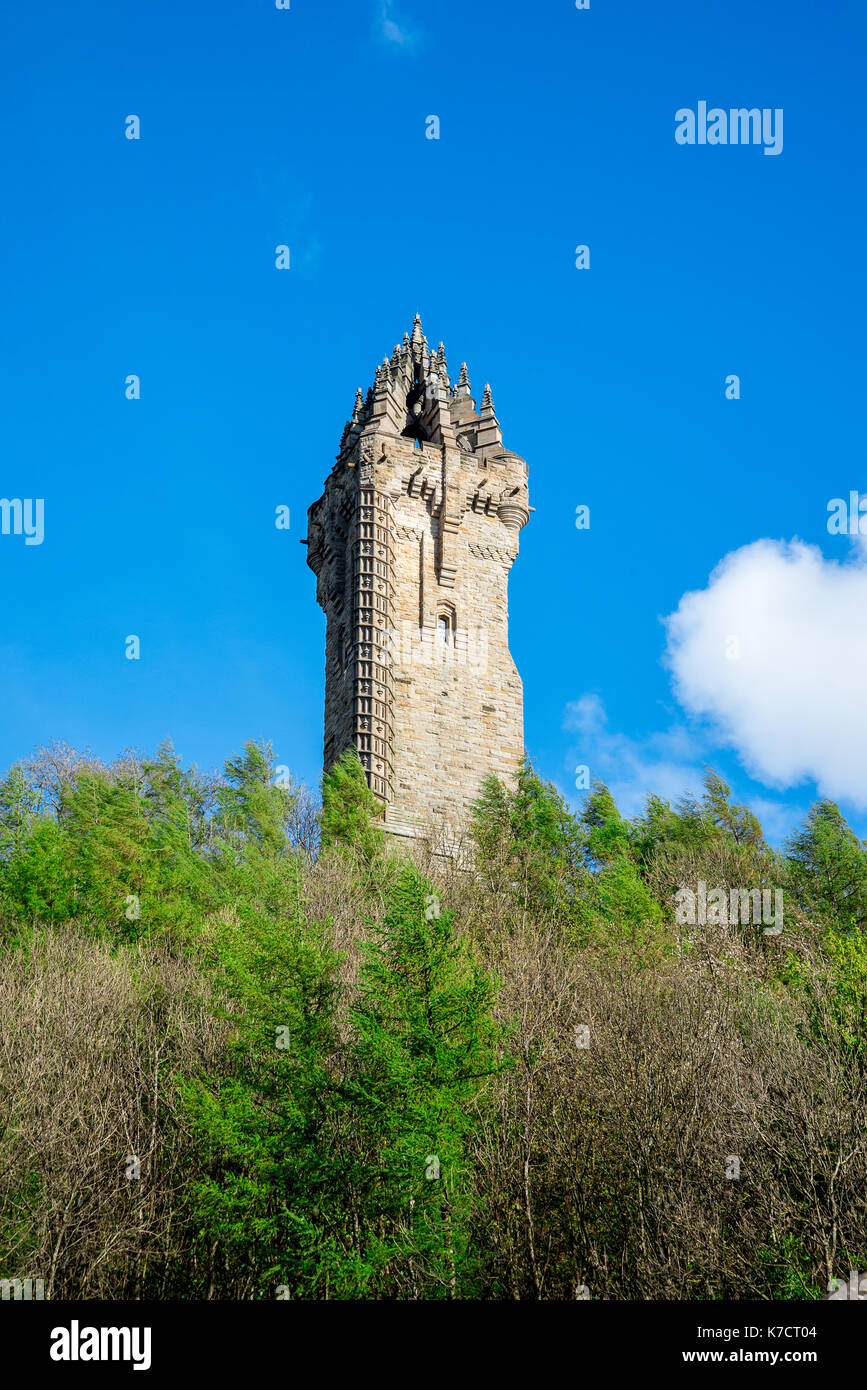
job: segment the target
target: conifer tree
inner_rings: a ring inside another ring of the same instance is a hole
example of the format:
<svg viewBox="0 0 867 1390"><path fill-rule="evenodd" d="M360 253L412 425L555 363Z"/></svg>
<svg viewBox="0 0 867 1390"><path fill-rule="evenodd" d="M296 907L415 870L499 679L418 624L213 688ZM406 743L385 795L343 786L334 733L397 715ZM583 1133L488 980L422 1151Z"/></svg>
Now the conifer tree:
<svg viewBox="0 0 867 1390"><path fill-rule="evenodd" d="M761 825L755 815L746 806L730 802L731 789L721 776L709 768L703 780L704 788L702 807L705 818L720 834L729 836L737 845L749 846L761 851L765 847Z"/></svg>
<svg viewBox="0 0 867 1390"><path fill-rule="evenodd" d="M583 869L583 831L554 785L541 779L528 758L518 770L514 789L507 788L494 774L488 774L473 808L472 831L478 851L478 869L500 888L514 892L525 910L532 908L569 916L575 909L586 876Z"/></svg>
<svg viewBox="0 0 867 1390"><path fill-rule="evenodd" d="M376 823L382 816L382 807L369 788L365 772L356 749L349 746L323 777L321 826L323 849L333 846L351 846L356 848L364 858L371 859L382 851L384 844L384 833Z"/></svg>
<svg viewBox="0 0 867 1390"><path fill-rule="evenodd" d="M413 865L404 866L396 880L384 922L366 946L358 1000L352 1011L355 1035L342 1094L353 1115L352 1141L346 1152L346 1178L363 1231L370 1291L375 1291L386 1266L397 1267L410 1296L453 1297L470 1274L469 1225L472 1209L467 1140L475 1122L474 1105L487 1079L503 1067L503 1037L492 1016L494 983L477 965L468 946L458 937L452 916Z"/></svg>
<svg viewBox="0 0 867 1390"><path fill-rule="evenodd" d="M867 848L854 834L836 804L825 798L815 803L809 811L806 824L789 839L786 850L795 888L807 912L819 912L836 919L840 926L862 929L867 925Z"/></svg>
<svg viewBox="0 0 867 1390"><path fill-rule="evenodd" d="M282 849L286 844L286 824L291 808L291 792L274 783L274 758L271 744L247 742L242 753L227 760L224 769L224 784L218 792L218 830L239 849L254 843L265 851Z"/></svg>

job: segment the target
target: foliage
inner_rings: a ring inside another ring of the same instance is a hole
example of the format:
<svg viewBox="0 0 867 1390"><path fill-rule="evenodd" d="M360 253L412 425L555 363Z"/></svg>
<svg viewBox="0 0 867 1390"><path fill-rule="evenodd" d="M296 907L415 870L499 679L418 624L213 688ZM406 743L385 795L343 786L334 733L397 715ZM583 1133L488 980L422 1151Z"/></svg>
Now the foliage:
<svg viewBox="0 0 867 1390"><path fill-rule="evenodd" d="M0 1101L0 1253L10 1269L47 1277L50 1297L271 1298L572 1298L579 1282L596 1298L816 1298L830 1278L867 1262L867 852L832 801L819 801L781 854L768 847L758 820L711 768L698 799L649 798L640 816L624 817L609 789L598 782L577 810L526 761L507 784L490 775L482 787L461 861L447 861L417 843L412 856L393 854L358 754L348 749L323 778L321 815L304 788L275 769L271 747L250 742L216 775L185 768L168 743L151 759L128 751L111 764L57 744L14 766L0 783ZM748 922L685 925L674 920L674 893L701 880L724 891L781 891L785 906L781 934ZM131 1154L141 1159L141 1186L123 1176ZM737 1183L724 1170L730 1154L741 1162Z"/></svg>
<svg viewBox="0 0 867 1390"><path fill-rule="evenodd" d="M321 825L323 848L337 846L357 848L363 857L369 860L381 852L384 845L384 833L375 821L382 815L381 806L369 788L363 767L355 747L349 747L323 776Z"/></svg>

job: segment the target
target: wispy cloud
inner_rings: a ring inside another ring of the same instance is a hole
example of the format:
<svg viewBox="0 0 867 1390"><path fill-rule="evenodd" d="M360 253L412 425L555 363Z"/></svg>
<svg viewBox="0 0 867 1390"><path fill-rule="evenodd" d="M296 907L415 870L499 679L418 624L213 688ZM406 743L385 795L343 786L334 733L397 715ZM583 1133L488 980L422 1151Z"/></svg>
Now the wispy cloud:
<svg viewBox="0 0 867 1390"><path fill-rule="evenodd" d="M766 840L773 845L782 845L805 819L807 808L802 805L774 801L759 797L752 797L749 802L750 808L760 821Z"/></svg>
<svg viewBox="0 0 867 1390"><path fill-rule="evenodd" d="M377 10L378 28L381 35L388 43L407 48L414 46L417 41L417 31L411 29L403 19L396 12L394 0L378 0Z"/></svg>
<svg viewBox="0 0 867 1390"><path fill-rule="evenodd" d="M600 780L608 786L622 814L631 818L642 811L649 794L654 793L674 805L685 796L700 798L707 765L714 765L714 746L709 734L687 728L675 722L667 729L637 739L611 730L603 702L596 693L588 693L565 707L563 728L579 736L568 756L572 779L566 794L571 800L576 797L576 768L588 767L591 780ZM764 797L744 797L761 822L767 839L772 843L780 844L804 817L805 807Z"/></svg>
<svg viewBox="0 0 867 1390"><path fill-rule="evenodd" d="M581 736L569 756L574 760L573 767L587 766L591 779L599 779L608 785L622 813L631 816L641 811L648 795L653 792L669 801L678 801L684 794L695 795L700 792L706 749L698 737L679 724L637 740L611 730L603 703L597 694L588 693L565 707L563 727Z"/></svg>

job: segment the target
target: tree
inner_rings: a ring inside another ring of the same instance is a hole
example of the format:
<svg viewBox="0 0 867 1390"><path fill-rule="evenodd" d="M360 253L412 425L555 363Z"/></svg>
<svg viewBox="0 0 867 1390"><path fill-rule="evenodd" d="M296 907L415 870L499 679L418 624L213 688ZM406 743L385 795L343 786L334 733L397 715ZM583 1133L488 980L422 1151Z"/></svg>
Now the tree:
<svg viewBox="0 0 867 1390"><path fill-rule="evenodd" d="M9 918L30 921L35 917L51 920L68 915L70 906L65 868L65 845L63 833L53 818L39 814L39 791L20 764L14 766L0 784L0 902Z"/></svg>
<svg viewBox="0 0 867 1390"><path fill-rule="evenodd" d="M225 782L217 794L218 805L217 830L239 850L251 843L265 850L280 850L287 846L287 826L292 810L292 793L287 789L274 783L274 758L271 744L247 742L241 755L236 755L226 761L224 768Z"/></svg>
<svg viewBox="0 0 867 1390"><path fill-rule="evenodd" d="M795 890L807 912L818 912L834 919L840 927L863 929L867 921L867 848L854 834L836 804L824 798L811 806L805 825L787 841L786 851Z"/></svg>
<svg viewBox="0 0 867 1390"><path fill-rule="evenodd" d="M646 869L660 851L671 846L698 848L707 844L717 833L704 815L702 806L689 796L681 798L674 809L667 801L652 793L647 798L643 813L632 822L631 839L638 861Z"/></svg>
<svg viewBox="0 0 867 1390"><path fill-rule="evenodd" d="M273 1298L279 1285L293 1297L315 1297L328 1292L330 1266L337 1258L325 1200L333 1161L327 1124L332 1080L329 1067L336 1050L336 959L318 928L303 922L298 856L270 854L267 845L253 844L242 863L232 868L233 903L210 920L199 941L212 985L211 997L230 1032L220 1071L188 1076L177 1088L187 1119L196 1136L202 1159L188 1185L185 1208L193 1242L207 1275L206 1296L216 1289L235 1297Z"/></svg>
<svg viewBox="0 0 867 1390"><path fill-rule="evenodd" d="M540 778L528 758L518 771L514 788L508 788L493 774L489 774L473 807L472 833L478 850L478 866L492 885L512 893L526 912L532 908L569 916L574 911L582 888L586 887L584 867L584 836L580 825L553 784Z"/></svg>
<svg viewBox="0 0 867 1390"><path fill-rule="evenodd" d="M587 797L580 819L586 833L586 851L589 863L596 866L604 866L630 854L631 846L631 828L621 815L613 796L605 784L595 781L591 794Z"/></svg>
<svg viewBox="0 0 867 1390"><path fill-rule="evenodd" d="M765 847L762 828L757 818L746 806L730 802L731 787L713 769L709 769L704 778L704 793L702 799L702 806L705 818L720 834L729 836L739 845L750 846L761 852Z"/></svg>
<svg viewBox="0 0 867 1390"><path fill-rule="evenodd" d="M411 864L399 873L383 923L366 946L358 999L351 1013L355 1034L341 1095L347 1111L340 1131L349 1138L343 1149L353 1222L360 1233L369 1291L383 1290L386 1267L408 1296L451 1297L471 1291L471 1254L468 1244L472 1199L467 1143L476 1120L475 1106L486 1079L503 1069L503 1036L493 1018L494 981L479 968L467 944L458 937L451 912L441 910L438 896Z"/></svg>
<svg viewBox="0 0 867 1390"><path fill-rule="evenodd" d="M323 777L322 792L321 836L323 849L333 846L355 847L365 859L370 860L379 854L384 846L384 832L376 823L383 815L382 807L368 786L366 774L356 749L349 746Z"/></svg>
<svg viewBox="0 0 867 1390"><path fill-rule="evenodd" d="M21 850L38 812L38 794L20 764L15 764L0 782L0 860L6 860Z"/></svg>

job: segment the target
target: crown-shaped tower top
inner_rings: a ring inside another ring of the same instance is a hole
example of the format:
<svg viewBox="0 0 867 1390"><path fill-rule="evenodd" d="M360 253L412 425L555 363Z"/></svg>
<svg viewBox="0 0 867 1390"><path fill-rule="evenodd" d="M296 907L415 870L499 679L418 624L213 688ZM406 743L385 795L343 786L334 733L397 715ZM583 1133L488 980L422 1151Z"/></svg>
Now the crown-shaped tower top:
<svg viewBox="0 0 867 1390"><path fill-rule="evenodd" d="M410 438L419 442L456 446L463 453L483 455L490 450L501 452L503 447L502 433L494 410L490 387L486 386L479 411L473 398L466 363L462 363L456 385L450 379L444 345L441 341L435 351L431 349L423 331L421 317L416 312L411 329L375 369L372 385L366 395L359 389L351 416L343 433L338 460L352 447L361 434L382 433Z"/></svg>

